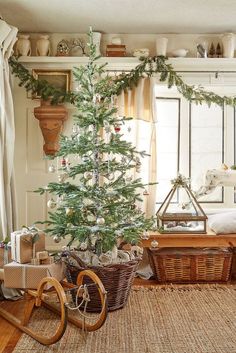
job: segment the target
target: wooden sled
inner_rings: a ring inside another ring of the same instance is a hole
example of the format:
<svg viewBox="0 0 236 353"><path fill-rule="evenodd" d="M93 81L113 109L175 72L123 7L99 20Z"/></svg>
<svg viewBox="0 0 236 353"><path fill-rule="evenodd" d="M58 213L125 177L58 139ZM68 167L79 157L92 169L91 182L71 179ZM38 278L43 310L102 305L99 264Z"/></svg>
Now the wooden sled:
<svg viewBox="0 0 236 353"><path fill-rule="evenodd" d="M0 315L16 327L39 342L44 345L50 345L60 340L66 329L68 320L70 322L79 328L88 331L94 331L100 328L104 323L106 319L108 311L107 308L107 297L105 289L101 281L95 273L90 270L84 270L77 276L77 285L62 281L60 284L54 277L47 277L41 280L38 286L37 290L25 290L25 297L26 301L23 320L20 320L0 306ZM81 318L68 316L68 309L77 309L71 307L67 300L66 291L76 291L76 297L83 301L83 299L92 301L93 297L88 299L88 292L85 285L83 285L83 281L84 277L89 277L92 282L89 286L93 285L97 286L101 301L101 311L98 315L95 322L91 323L86 322L85 316L83 314ZM50 337L46 337L32 330L28 325L34 307L40 307L42 305L48 309L60 315L60 322L56 329L55 333ZM56 294L59 301L59 307L47 301L51 294ZM47 284L50 284L52 288L48 291L43 290Z"/></svg>

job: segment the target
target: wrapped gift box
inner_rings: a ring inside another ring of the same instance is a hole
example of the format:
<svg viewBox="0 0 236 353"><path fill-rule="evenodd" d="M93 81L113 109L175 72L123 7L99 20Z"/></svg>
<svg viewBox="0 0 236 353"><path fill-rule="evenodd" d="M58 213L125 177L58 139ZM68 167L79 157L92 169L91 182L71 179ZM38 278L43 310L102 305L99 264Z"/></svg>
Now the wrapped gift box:
<svg viewBox="0 0 236 353"><path fill-rule="evenodd" d="M36 289L40 281L45 277L53 277L60 281L64 278L64 263L60 262L58 263L54 263L46 265L39 265L37 266L29 264L20 264L16 262L12 262L5 265L4 268L4 286L8 288L31 289ZM49 290L50 286L49 285L44 288Z"/></svg>
<svg viewBox="0 0 236 353"><path fill-rule="evenodd" d="M31 231L26 231L20 230L22 231L16 231L12 233L11 234L11 252L12 260L22 264L27 263L29 263L34 256L33 257L33 252L37 252L46 250L45 249L45 233L41 231L37 232L39 237L37 241L33 244L33 243L32 239L35 234L35 232Z"/></svg>
<svg viewBox="0 0 236 353"><path fill-rule="evenodd" d="M11 262L11 250L10 248L0 247L0 268L3 268L4 265L10 262Z"/></svg>

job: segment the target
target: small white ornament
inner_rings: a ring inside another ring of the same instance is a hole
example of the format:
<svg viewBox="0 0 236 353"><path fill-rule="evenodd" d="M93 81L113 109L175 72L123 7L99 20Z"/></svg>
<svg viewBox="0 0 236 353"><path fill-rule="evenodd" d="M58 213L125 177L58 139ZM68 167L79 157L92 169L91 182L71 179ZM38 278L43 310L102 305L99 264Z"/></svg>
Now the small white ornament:
<svg viewBox="0 0 236 353"><path fill-rule="evenodd" d="M105 219L102 217L98 217L96 221L97 224L100 225L104 225L105 223Z"/></svg>
<svg viewBox="0 0 236 353"><path fill-rule="evenodd" d="M68 176L68 174L67 173L63 173L63 174L58 175L58 179L59 183L63 183Z"/></svg>
<svg viewBox="0 0 236 353"><path fill-rule="evenodd" d="M141 236L142 239L144 240L148 240L150 237L149 233L146 231L145 230Z"/></svg>
<svg viewBox="0 0 236 353"><path fill-rule="evenodd" d="M87 171L87 172L84 173L84 178L88 180L92 179L93 175L92 173Z"/></svg>
<svg viewBox="0 0 236 353"><path fill-rule="evenodd" d="M110 173L111 174L108 174L107 178L109 179L107 180L113 181L115 178L115 174L114 173Z"/></svg>
<svg viewBox="0 0 236 353"><path fill-rule="evenodd" d="M72 133L75 134L79 133L78 132L78 128L77 125L73 125L72 129Z"/></svg>
<svg viewBox="0 0 236 353"><path fill-rule="evenodd" d="M157 248L159 244L158 241L154 240L151 242L151 247L156 248Z"/></svg>
<svg viewBox="0 0 236 353"><path fill-rule="evenodd" d="M49 173L54 173L56 170L55 166L52 164L51 164L48 169Z"/></svg>
<svg viewBox="0 0 236 353"><path fill-rule="evenodd" d="M74 212L73 208L67 207L65 211L67 216L71 216Z"/></svg>
<svg viewBox="0 0 236 353"><path fill-rule="evenodd" d="M87 218L88 222L94 222L96 219L94 215L88 215Z"/></svg>
<svg viewBox="0 0 236 353"><path fill-rule="evenodd" d="M82 155L82 161L84 162L88 162L89 160L89 159L88 155L84 155L83 157Z"/></svg>
<svg viewBox="0 0 236 353"><path fill-rule="evenodd" d="M53 198L49 199L51 200L48 200L47 204L48 208L52 209L56 207L57 204Z"/></svg>
<svg viewBox="0 0 236 353"><path fill-rule="evenodd" d="M87 249L87 243L86 242L82 242L80 245L80 249L84 251L85 250Z"/></svg>
<svg viewBox="0 0 236 353"><path fill-rule="evenodd" d="M133 178L132 176L127 176L125 180L128 182L131 182Z"/></svg>
<svg viewBox="0 0 236 353"><path fill-rule="evenodd" d="M53 238L53 240L55 243L59 243L61 240L62 239L58 236L56 234Z"/></svg>
<svg viewBox="0 0 236 353"><path fill-rule="evenodd" d="M132 129L131 129L130 125L127 130L129 133L130 133Z"/></svg>

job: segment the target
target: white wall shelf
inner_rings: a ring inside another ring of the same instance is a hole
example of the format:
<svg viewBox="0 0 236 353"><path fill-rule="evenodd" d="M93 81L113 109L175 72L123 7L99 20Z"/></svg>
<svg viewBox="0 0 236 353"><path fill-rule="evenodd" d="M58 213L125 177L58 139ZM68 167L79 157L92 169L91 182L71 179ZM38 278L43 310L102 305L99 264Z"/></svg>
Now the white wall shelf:
<svg viewBox="0 0 236 353"><path fill-rule="evenodd" d="M215 71L224 72L236 72L236 58L230 59L226 58L169 58L168 63L172 64L175 70L181 72L217 72ZM22 63L28 68L53 69L73 68L75 66L81 65L85 65L88 61L88 57L38 57L40 56L24 57L23 56L18 60ZM140 62L137 58L131 57L103 57L98 60L98 63L107 63L107 70L130 70L137 66Z"/></svg>

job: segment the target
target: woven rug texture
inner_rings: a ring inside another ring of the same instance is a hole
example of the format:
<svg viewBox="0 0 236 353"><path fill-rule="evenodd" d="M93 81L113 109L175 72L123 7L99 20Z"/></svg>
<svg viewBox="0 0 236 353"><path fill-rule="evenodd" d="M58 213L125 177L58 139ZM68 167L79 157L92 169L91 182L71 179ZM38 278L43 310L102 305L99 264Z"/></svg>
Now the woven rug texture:
<svg viewBox="0 0 236 353"><path fill-rule="evenodd" d="M134 289L131 293L128 303L124 309L110 313L104 326L98 331L84 334L77 328L69 323L63 338L57 343L49 347L42 346L24 333L14 349L14 353L36 352L41 353L57 353L61 352L76 353L204 353L236 353L236 286L204 285L201 286L172 286ZM36 330L44 329L48 332L53 329L55 315L43 308L35 311L32 317L31 325Z"/></svg>

